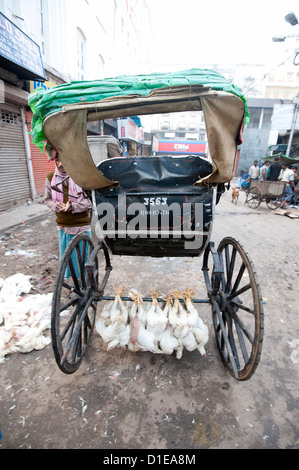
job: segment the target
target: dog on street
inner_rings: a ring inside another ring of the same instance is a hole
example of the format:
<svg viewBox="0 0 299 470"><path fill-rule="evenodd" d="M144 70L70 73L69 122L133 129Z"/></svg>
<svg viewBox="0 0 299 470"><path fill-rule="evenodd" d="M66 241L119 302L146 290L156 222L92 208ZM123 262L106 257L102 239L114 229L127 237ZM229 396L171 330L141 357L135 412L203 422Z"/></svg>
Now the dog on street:
<svg viewBox="0 0 299 470"><path fill-rule="evenodd" d="M239 189L237 187L233 187L231 188L232 190L232 203L236 204L238 203L239 193Z"/></svg>

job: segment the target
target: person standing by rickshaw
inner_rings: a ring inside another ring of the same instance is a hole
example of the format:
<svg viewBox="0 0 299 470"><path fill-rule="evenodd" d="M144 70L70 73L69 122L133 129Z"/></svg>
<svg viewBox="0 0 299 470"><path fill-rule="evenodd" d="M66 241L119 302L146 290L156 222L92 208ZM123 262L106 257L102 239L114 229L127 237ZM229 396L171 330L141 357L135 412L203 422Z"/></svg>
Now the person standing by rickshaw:
<svg viewBox="0 0 299 470"><path fill-rule="evenodd" d="M58 231L59 247L59 256L61 260L64 251L74 236L85 231L92 237L91 228L91 224L89 211L92 207L92 203L88 197L84 193L84 192L68 175L57 155L55 159L55 171L48 174L45 183L45 203L56 215L56 223ZM78 268L74 259L76 274L78 274Z"/></svg>

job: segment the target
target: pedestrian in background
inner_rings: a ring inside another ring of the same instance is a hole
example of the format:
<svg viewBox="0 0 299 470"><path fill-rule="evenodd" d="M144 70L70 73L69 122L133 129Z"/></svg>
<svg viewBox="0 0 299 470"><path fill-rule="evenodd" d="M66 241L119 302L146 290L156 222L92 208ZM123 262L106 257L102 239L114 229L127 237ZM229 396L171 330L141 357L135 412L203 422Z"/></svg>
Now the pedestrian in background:
<svg viewBox="0 0 299 470"><path fill-rule="evenodd" d="M275 157L274 161L275 162L270 165L267 180L272 181L277 181L282 167L280 163L279 162L279 158L277 157Z"/></svg>
<svg viewBox="0 0 299 470"><path fill-rule="evenodd" d="M264 165L262 166L260 170L260 174L259 177L260 181L265 181L267 180L267 176L270 163L270 161L265 161Z"/></svg>
<svg viewBox="0 0 299 470"><path fill-rule="evenodd" d="M258 166L258 162L259 161L255 160L249 170L249 174L250 180L257 180L259 177L260 172L260 168Z"/></svg>
<svg viewBox="0 0 299 470"><path fill-rule="evenodd" d="M45 184L45 203L56 215L56 222L58 231L59 245L59 250L60 260L71 239L79 233L86 232L91 237L91 230L89 210L92 208L92 203L89 198L85 195L83 190L69 177L58 157L55 160L55 171L48 173Z"/></svg>

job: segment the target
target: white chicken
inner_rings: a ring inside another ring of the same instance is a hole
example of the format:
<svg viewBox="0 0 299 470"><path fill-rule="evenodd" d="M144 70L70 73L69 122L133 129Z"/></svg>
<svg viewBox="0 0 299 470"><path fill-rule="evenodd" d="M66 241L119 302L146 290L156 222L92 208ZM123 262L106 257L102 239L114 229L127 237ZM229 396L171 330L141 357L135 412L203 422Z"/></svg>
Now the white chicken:
<svg viewBox="0 0 299 470"><path fill-rule="evenodd" d="M108 343L107 350L108 351L116 347L124 348L128 345L130 338L130 325L128 324L119 329L121 330L119 331L115 330L115 338L113 339Z"/></svg>
<svg viewBox="0 0 299 470"><path fill-rule="evenodd" d="M189 330L187 333L181 340L182 345L189 351L193 351L198 348L198 344L194 336L194 332Z"/></svg>
<svg viewBox="0 0 299 470"><path fill-rule="evenodd" d="M159 293L151 290L152 301L150 307L147 312L147 330L151 332L155 337L156 341L159 341L161 336L164 331L166 327L168 322L168 318L167 311L159 306L157 299Z"/></svg>
<svg viewBox="0 0 299 470"><path fill-rule="evenodd" d="M107 303L101 313L99 318L96 323L96 328L105 343L108 343L107 350L109 350L119 345L124 345L125 342L128 335L127 320L128 322L128 311L121 298L123 291L123 286L119 286L121 287L116 290L116 295L114 300Z"/></svg>
<svg viewBox="0 0 299 470"><path fill-rule="evenodd" d="M12 353L16 351L17 349L13 347L12 340L11 342L12 336L12 331L9 329L4 328L6 327L1 327L0 332L0 363L3 363L5 359L5 356Z"/></svg>
<svg viewBox="0 0 299 470"><path fill-rule="evenodd" d="M30 280L31 276L26 276L21 273L17 273L5 279L4 279L1 290L1 298L8 300L10 296L18 297L22 294L26 294L29 293L32 287Z"/></svg>
<svg viewBox="0 0 299 470"><path fill-rule="evenodd" d="M188 324L191 328L190 333L192 333L197 343L197 348L202 355L205 356L206 352L204 347L208 341L209 337L208 327L204 323L198 314L197 310L192 303L192 297L195 293L191 290L186 288L185 295L185 303L187 314L188 320Z"/></svg>
<svg viewBox="0 0 299 470"><path fill-rule="evenodd" d="M135 351L139 349L146 351L150 351L156 353L161 352L157 346L157 342L153 333L147 330L147 319L148 311L143 306L143 300L141 295L134 290L130 290L129 295L133 301L133 305L130 312L129 316L132 320L131 324L130 339L128 346L130 350Z"/></svg>
<svg viewBox="0 0 299 470"><path fill-rule="evenodd" d="M108 343L114 339L115 335L115 329L116 325L115 324L111 324L110 322L99 317L97 321L96 322L96 329L101 337L103 339L104 343Z"/></svg>
<svg viewBox="0 0 299 470"><path fill-rule="evenodd" d="M110 311L110 319L113 324L119 317L121 317L121 322L126 323L128 319L128 311L121 298L121 296L123 293L123 286L120 286L120 287L116 292L115 300L113 302Z"/></svg>
<svg viewBox="0 0 299 470"><path fill-rule="evenodd" d="M172 307L173 296L171 291L169 294L165 296L165 304L162 311L164 319L166 319L166 323L165 328L159 338L159 347L162 353L167 354L172 354L175 349L179 347L179 343L178 339L173 336L173 329L169 322L169 313Z"/></svg>
<svg viewBox="0 0 299 470"><path fill-rule="evenodd" d="M187 319L187 315L186 311L179 300L181 296L180 292L176 291L174 293L174 299L173 304L169 312L169 322L173 329L174 335L176 338L181 339L187 334L188 330Z"/></svg>
<svg viewBox="0 0 299 470"><path fill-rule="evenodd" d="M178 339L173 336L171 328L166 328L161 335L159 341L159 346L163 354L172 354L180 345L180 343Z"/></svg>
<svg viewBox="0 0 299 470"><path fill-rule="evenodd" d="M129 290L129 295L133 302L129 308L121 301L122 288L116 294L116 298L105 306L96 323L96 327L103 340L107 345L108 351L116 347L127 348L132 351L149 351L154 353L171 354L175 352L177 359L181 359L184 347L189 351L199 350L200 354L205 355L204 346L208 340L208 329L199 316L192 302L193 291L187 289L184 294L185 302L181 302L181 293L173 290L166 296L164 309L158 304L158 292L151 291L152 302L149 307L145 306L142 295L134 289Z"/></svg>
<svg viewBox="0 0 299 470"><path fill-rule="evenodd" d="M43 335L43 331L50 327L50 318L52 298L52 294L42 295L30 295L22 297L21 294L29 294L31 287L29 280L31 276L26 276L20 273L16 273L3 281L0 297L1 312L3 312L2 325L0 328L0 362L3 362L6 355L15 352L29 352L35 349L41 349L51 342L50 338Z"/></svg>
<svg viewBox="0 0 299 470"><path fill-rule="evenodd" d="M36 328L31 328L28 326L24 326L18 327L13 328L13 332L12 336L13 342L18 352L26 353L31 351L35 349L38 350L42 349L46 345L50 343L51 339L42 335L43 331L42 327Z"/></svg>

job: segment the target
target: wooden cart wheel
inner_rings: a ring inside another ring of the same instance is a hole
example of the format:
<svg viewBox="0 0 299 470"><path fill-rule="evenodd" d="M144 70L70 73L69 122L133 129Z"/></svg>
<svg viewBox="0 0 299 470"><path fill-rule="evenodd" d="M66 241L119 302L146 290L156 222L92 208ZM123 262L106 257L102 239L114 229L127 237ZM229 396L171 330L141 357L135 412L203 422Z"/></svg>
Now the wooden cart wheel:
<svg viewBox="0 0 299 470"><path fill-rule="evenodd" d="M85 263L89 257L94 247L90 236L86 233L82 233L73 238L65 251L61 260L59 269L56 280L53 296L51 325L52 343L55 359L60 369L65 373L70 374L75 372L79 367L88 345L94 325L96 313L96 304L85 266ZM94 278L98 283L98 259L95 258L93 274Z"/></svg>
<svg viewBox="0 0 299 470"><path fill-rule="evenodd" d="M267 196L266 199L266 204L269 209L274 210L278 208L282 202L282 198L280 197L275 197Z"/></svg>
<svg viewBox="0 0 299 470"><path fill-rule="evenodd" d="M263 337L263 305L259 286L253 265L244 249L235 239L229 237L223 239L220 243L217 250L219 259L218 271L223 272L216 278L214 265L209 285L214 289L214 295L211 296L213 323L216 337L216 341L223 363L234 378L240 381L248 380L255 372L260 359Z"/></svg>
<svg viewBox="0 0 299 470"><path fill-rule="evenodd" d="M257 208L260 204L262 200L262 193L259 187L252 187L248 192L247 197L245 203L247 203L249 207L253 209Z"/></svg>

